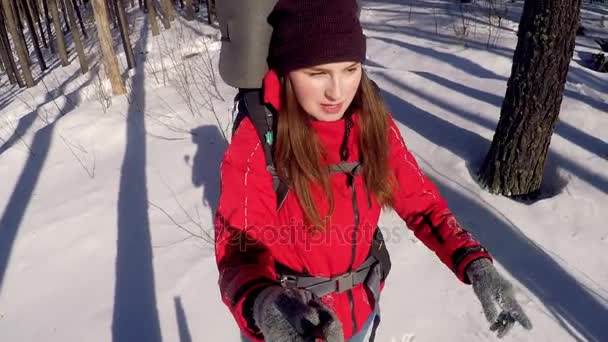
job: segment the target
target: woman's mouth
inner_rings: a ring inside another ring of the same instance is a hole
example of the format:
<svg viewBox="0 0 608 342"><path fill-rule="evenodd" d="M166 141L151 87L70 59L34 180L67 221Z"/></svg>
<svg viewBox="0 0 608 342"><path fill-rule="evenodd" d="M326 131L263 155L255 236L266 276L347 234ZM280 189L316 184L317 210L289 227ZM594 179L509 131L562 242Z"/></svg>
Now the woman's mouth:
<svg viewBox="0 0 608 342"><path fill-rule="evenodd" d="M321 107L324 113L329 114L336 114L340 112L342 108L343 103L339 103L337 104L321 104Z"/></svg>

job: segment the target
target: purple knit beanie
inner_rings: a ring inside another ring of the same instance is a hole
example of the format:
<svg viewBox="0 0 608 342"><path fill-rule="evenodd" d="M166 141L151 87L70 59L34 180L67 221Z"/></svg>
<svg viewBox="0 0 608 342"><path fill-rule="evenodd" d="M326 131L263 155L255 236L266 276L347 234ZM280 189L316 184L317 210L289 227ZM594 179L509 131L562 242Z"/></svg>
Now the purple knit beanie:
<svg viewBox="0 0 608 342"><path fill-rule="evenodd" d="M366 48L365 38L358 17L358 6L355 0L279 0L267 20L273 29L269 50L268 61L269 66L282 76L294 70L329 63L351 61L363 62L365 60Z"/></svg>

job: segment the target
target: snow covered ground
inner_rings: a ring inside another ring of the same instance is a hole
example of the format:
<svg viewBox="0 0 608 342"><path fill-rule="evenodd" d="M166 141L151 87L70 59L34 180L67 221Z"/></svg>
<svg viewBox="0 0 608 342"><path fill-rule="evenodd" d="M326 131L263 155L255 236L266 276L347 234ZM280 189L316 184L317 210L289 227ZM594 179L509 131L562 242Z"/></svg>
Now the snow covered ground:
<svg viewBox="0 0 608 342"><path fill-rule="evenodd" d="M0 341L238 341L238 331L219 296L212 244L212 213L219 191L218 167L226 145L234 90L209 76L207 65L218 62L217 30L202 23L179 21L173 29L153 38L143 27L142 14L131 12L138 67L128 74L129 96L108 97L108 84L100 80L97 58L90 74L80 75L77 63L47 72L34 89L21 90L10 86L4 74L0 79ZM586 60L596 49L593 37L608 37L608 29L601 27L608 8L584 3L583 21L591 37L578 37L559 121L550 148L542 200L527 205L486 193L475 184L474 175L491 142L509 76L522 2L500 2L501 28L488 31L486 9L469 4L464 19L456 1L424 0L365 0L362 19L368 38L367 70L379 84L409 146L464 225L494 254L499 269L516 285L518 296L535 327L530 333L517 326L504 341L608 341L608 96L608 74L599 74L585 67ZM394 265L384 293L378 341L495 341L471 288L460 283L406 228L394 213L388 212L381 217Z"/></svg>

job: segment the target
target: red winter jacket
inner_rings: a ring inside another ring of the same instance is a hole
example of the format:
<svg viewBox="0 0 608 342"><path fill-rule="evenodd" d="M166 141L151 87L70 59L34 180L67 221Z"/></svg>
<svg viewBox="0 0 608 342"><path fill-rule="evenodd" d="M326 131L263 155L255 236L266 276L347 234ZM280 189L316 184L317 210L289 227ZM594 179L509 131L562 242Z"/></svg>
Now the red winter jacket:
<svg viewBox="0 0 608 342"><path fill-rule="evenodd" d="M334 197L334 211L326 231L310 235L304 223L304 215L294 193L289 192L284 203L278 211L271 175L266 169L264 152L255 129L250 120L246 118L236 131L224 156L221 168L221 193L216 216L216 258L219 271L219 283L222 299L232 313L242 332L254 341L263 341L263 337L251 319L250 307L243 305L249 294L271 284L278 284L275 269L277 263L294 271L322 277L334 277L347 272L354 256L354 270L368 258L373 235L378 224L381 208L372 196L370 201L361 175L355 176L354 184L360 220L356 225L351 191L343 174L333 174L330 179ZM464 270L472 260L490 256L469 233L461 228L434 186L420 170L415 160L406 147L398 129L388 115L390 147L389 163L400 185L399 190L394 193L393 208L426 246L435 252L441 261L454 272L461 281L468 283ZM321 300L335 312L342 323L345 340L356 334L373 310L373 301L365 290L362 283L350 290L325 296ZM333 122L312 121L312 126L327 154L327 164L340 163L339 152L345 129L345 119ZM359 153L357 143L357 114L353 118L354 124L348 144L350 155L349 161L357 161ZM278 106L278 83L265 84L265 99ZM321 213L326 211L328 204L322 193L312 192ZM352 244L352 234L356 235L356 245ZM399 266L393 265L394 272Z"/></svg>

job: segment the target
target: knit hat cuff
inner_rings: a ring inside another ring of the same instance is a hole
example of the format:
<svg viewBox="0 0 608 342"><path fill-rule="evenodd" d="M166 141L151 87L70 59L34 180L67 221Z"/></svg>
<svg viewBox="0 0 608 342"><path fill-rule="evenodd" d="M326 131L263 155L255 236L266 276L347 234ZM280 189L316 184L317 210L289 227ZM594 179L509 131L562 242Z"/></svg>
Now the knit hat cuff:
<svg viewBox="0 0 608 342"><path fill-rule="evenodd" d="M270 50L269 63L270 67L276 71L278 75L283 76L292 71L303 68L330 63L353 61L354 62L364 62L366 55L366 36L360 30L356 31L335 33L325 33L322 40L314 36L310 36L303 39L298 39L284 45L279 49Z"/></svg>

